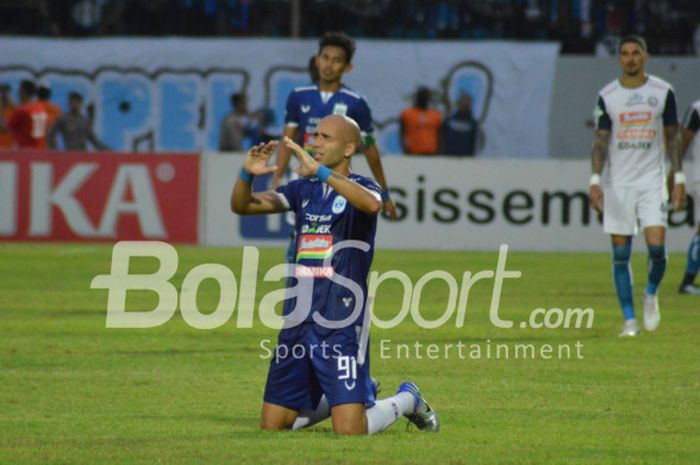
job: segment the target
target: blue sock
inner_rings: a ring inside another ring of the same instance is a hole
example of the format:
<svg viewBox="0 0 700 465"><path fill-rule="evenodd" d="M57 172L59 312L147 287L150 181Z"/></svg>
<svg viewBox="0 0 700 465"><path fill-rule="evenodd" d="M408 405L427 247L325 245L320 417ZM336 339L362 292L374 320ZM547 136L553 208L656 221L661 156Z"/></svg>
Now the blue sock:
<svg viewBox="0 0 700 465"><path fill-rule="evenodd" d="M628 238L627 243L623 246L613 246L613 272L614 282L619 302L621 306L623 314L625 320L634 319L635 315L633 292L632 277L630 268L631 244L631 238Z"/></svg>
<svg viewBox="0 0 700 465"><path fill-rule="evenodd" d="M648 282L646 290L647 294L652 295L656 294L666 268L666 259L665 248L664 244L659 246L648 246L649 258L649 265Z"/></svg>
<svg viewBox="0 0 700 465"><path fill-rule="evenodd" d="M695 277L700 269L700 235L696 234L691 241L689 247L687 256L686 273Z"/></svg>

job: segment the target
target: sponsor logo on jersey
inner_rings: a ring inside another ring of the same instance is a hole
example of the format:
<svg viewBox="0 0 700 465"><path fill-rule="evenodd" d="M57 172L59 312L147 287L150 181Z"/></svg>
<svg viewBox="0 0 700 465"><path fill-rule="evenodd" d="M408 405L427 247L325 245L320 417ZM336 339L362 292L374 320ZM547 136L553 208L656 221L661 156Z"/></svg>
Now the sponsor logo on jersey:
<svg viewBox="0 0 700 465"><path fill-rule="evenodd" d="M652 146L652 142L645 142L641 141L637 142L621 141L623 142L618 142L618 150L650 150Z"/></svg>
<svg viewBox="0 0 700 465"><path fill-rule="evenodd" d="M299 277L310 278L329 278L334 275L334 271L333 267L329 266L313 266L295 265L295 276Z"/></svg>
<svg viewBox="0 0 700 465"><path fill-rule="evenodd" d="M635 126L646 125L652 122L652 113L647 111L636 111L634 112L624 112L620 114L619 119L622 126Z"/></svg>
<svg viewBox="0 0 700 465"><path fill-rule="evenodd" d="M621 131L617 133L617 139L623 139L621 140L630 139L653 139L656 137L657 131L653 129L627 129Z"/></svg>
<svg viewBox="0 0 700 465"><path fill-rule="evenodd" d="M334 214L338 214L343 212L345 208L347 203L346 199L342 196L338 195L334 200L332 207L332 211Z"/></svg>
<svg viewBox="0 0 700 465"><path fill-rule="evenodd" d="M307 113L311 110L311 106L309 105L301 105L300 108L302 112L303 113Z"/></svg>
<svg viewBox="0 0 700 465"><path fill-rule="evenodd" d="M298 262L305 259L324 259L331 254L333 243L333 236L330 234L302 234L299 241L296 260Z"/></svg>

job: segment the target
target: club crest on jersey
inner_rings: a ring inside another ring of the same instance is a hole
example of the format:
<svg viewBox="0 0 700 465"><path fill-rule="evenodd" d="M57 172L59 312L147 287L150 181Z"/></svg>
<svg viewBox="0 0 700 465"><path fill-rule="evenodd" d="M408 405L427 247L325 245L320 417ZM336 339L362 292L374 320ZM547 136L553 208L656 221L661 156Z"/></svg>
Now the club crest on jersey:
<svg viewBox="0 0 700 465"><path fill-rule="evenodd" d="M651 107L656 107L658 104L658 99L654 96L650 96L647 100L648 105Z"/></svg>
<svg viewBox="0 0 700 465"><path fill-rule="evenodd" d="M346 104L342 103L336 103L333 108L333 114L336 115L346 116L347 114L347 110L348 108Z"/></svg>
<svg viewBox="0 0 700 465"><path fill-rule="evenodd" d="M343 212L346 206L347 202L345 198L344 197L339 195L334 200L332 207L332 211L334 214L338 214Z"/></svg>

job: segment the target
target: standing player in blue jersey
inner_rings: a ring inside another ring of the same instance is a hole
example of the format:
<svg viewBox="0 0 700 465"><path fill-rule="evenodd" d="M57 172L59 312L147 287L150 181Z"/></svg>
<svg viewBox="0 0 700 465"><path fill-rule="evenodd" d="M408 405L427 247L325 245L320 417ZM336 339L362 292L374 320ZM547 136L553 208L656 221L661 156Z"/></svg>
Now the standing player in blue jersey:
<svg viewBox="0 0 700 465"><path fill-rule="evenodd" d="M317 124L323 117L333 114L347 116L356 121L360 128L362 136L362 147L373 176L380 186L384 212L391 219L396 219L396 208L389 195L388 186L375 140L370 109L365 99L357 93L342 84L342 76L353 69L352 60L356 48L354 40L342 32L328 32L320 40L318 53L315 59L316 67L318 71L318 81L311 85L296 88L287 99L284 135L297 142L306 149L310 150ZM279 186L290 162L291 151L285 144L281 144L278 149L277 168L272 181L273 189Z"/></svg>
<svg viewBox="0 0 700 465"><path fill-rule="evenodd" d="M249 151L231 197L231 209L238 214L265 214L292 211L296 214L296 240L295 277L312 279L312 288L285 301L285 325L280 333L275 354L284 352L287 356L271 359L261 416L261 427L266 430L294 429L312 424L328 416L328 410L319 407L322 396L327 399L334 431L339 434L373 434L384 430L404 415L422 430L435 431L439 430L439 419L412 382L403 383L393 397L376 401L369 372L369 356L367 352L367 332L362 330L366 313L367 278L373 255L377 216L382 206L379 187L373 180L350 172L350 158L360 145L360 130L356 123L346 116L330 115L320 120L316 127L311 155L287 137L283 142L298 158L300 178L278 188L259 193L252 193L251 184L254 176L273 172L277 167L266 165L277 143L260 144ZM299 308L308 310L300 318ZM312 299L305 304L304 297L309 295Z"/></svg>

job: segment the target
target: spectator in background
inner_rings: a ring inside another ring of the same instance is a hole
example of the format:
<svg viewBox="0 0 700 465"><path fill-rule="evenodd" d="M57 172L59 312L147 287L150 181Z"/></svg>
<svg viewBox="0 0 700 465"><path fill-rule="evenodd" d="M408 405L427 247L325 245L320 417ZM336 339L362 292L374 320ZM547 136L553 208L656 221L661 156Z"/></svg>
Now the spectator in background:
<svg viewBox="0 0 700 465"><path fill-rule="evenodd" d="M457 108L455 112L443 122L441 129L441 154L463 156L473 156L476 151L477 140L479 137L479 125L472 113L472 97L468 94L463 94L457 101Z"/></svg>
<svg viewBox="0 0 700 465"><path fill-rule="evenodd" d="M93 146L99 150L106 151L111 149L108 146L99 141L92 130L91 121L88 117L82 114L83 97L79 94L75 92L70 92L68 99L69 110L58 118L48 134L48 144L50 149L57 149L57 135L61 133L63 140L63 146L64 150L77 151L88 151L87 142L89 141Z"/></svg>
<svg viewBox="0 0 700 465"><path fill-rule="evenodd" d="M15 106L10 93L10 87L6 84L0 84L0 150L14 148L14 143L13 138L11 133L7 127L7 123L15 110Z"/></svg>
<svg viewBox="0 0 700 465"><path fill-rule="evenodd" d="M42 105L47 116L46 123L46 133L48 134L53 126L60 116L62 112L61 108L50 101L51 93L51 89L47 86L39 85L37 92L38 102ZM41 148L47 148L48 146L46 136L41 139Z"/></svg>
<svg viewBox="0 0 700 465"><path fill-rule="evenodd" d="M42 104L35 100L37 90L35 85L32 81L24 80L20 83L19 93L20 104L7 122L7 126L11 133L17 147L20 148L41 148L42 140L46 135L46 127L47 115Z"/></svg>
<svg viewBox="0 0 700 465"><path fill-rule="evenodd" d="M243 150L243 141L248 133L255 129L255 125L248 112L246 95L242 93L235 93L231 95L231 102L232 110L223 120L221 124L219 140L219 150L224 151L238 151Z"/></svg>
<svg viewBox="0 0 700 465"><path fill-rule="evenodd" d="M419 87L415 95L414 104L412 107L406 109L401 113L400 120L401 142L404 153L415 155L433 155L438 153L440 138L440 128L442 121L441 113L436 110L429 108L431 101L431 91L425 87Z"/></svg>

